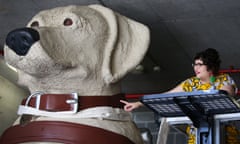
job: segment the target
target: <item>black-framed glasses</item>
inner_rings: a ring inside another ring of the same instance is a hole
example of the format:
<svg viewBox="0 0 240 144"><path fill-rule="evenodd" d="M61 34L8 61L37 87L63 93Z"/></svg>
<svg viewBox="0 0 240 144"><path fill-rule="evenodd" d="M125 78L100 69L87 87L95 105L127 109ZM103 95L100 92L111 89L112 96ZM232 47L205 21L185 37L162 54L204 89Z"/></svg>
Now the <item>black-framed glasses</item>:
<svg viewBox="0 0 240 144"><path fill-rule="evenodd" d="M197 66L200 67L204 65L205 65L207 64L197 63L193 63L192 66L193 67Z"/></svg>

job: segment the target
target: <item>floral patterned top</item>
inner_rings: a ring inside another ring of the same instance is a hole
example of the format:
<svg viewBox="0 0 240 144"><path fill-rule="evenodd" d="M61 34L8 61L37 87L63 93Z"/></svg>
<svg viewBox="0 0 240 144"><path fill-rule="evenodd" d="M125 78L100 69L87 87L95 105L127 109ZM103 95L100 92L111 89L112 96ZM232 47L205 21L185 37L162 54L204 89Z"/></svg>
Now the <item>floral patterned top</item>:
<svg viewBox="0 0 240 144"><path fill-rule="evenodd" d="M200 79L196 77L192 77L182 82L181 85L184 91L189 92L203 90L207 90L216 89L218 90L222 88L222 86L227 85L232 85L234 88L236 93L237 91L237 87L233 79L227 74L219 74L219 75L215 77L214 81L211 83L209 83L201 84Z"/></svg>
<svg viewBox="0 0 240 144"><path fill-rule="evenodd" d="M234 87L236 94L237 92L237 87L233 79L227 74L221 74L217 76L216 76L213 82L204 84L201 84L200 80L196 77L192 77L182 82L181 85L184 91L189 92L203 90L207 90L216 89L218 90L222 88L222 86L227 85L231 85ZM230 126L232 127L227 126L225 127L226 131L226 139L225 143L228 144L239 143L239 137L236 137L239 135L236 135L236 130L235 126ZM195 144L196 142L196 135L195 137L196 131L196 127L195 129L192 125L188 125L186 129L186 132L188 136L187 144Z"/></svg>

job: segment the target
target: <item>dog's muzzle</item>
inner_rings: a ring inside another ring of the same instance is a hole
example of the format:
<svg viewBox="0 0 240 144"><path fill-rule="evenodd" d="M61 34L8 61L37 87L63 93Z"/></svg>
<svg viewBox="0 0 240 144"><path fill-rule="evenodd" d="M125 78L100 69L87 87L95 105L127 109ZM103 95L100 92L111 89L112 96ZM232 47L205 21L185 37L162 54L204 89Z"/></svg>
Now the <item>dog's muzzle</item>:
<svg viewBox="0 0 240 144"><path fill-rule="evenodd" d="M16 29L8 33L6 40L6 45L11 49L17 54L21 56L22 56L26 55L32 45L37 41L39 41L40 37L38 31L35 30L31 28L19 28L21 29Z"/></svg>

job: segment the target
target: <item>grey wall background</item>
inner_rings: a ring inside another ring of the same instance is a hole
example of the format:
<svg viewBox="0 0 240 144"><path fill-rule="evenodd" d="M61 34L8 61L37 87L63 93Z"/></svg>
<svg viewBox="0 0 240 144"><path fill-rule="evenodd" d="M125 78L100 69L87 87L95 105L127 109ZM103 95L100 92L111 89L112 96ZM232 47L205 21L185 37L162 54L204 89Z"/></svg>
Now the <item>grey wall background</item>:
<svg viewBox="0 0 240 144"><path fill-rule="evenodd" d="M95 4L101 4L113 9L121 14L147 25L151 31L151 43L147 54L142 63L144 67L144 71L139 74L130 73L123 79L122 84L123 92L130 93L149 93L162 92L173 87L181 81L194 74L191 67L192 59L195 53L209 47L216 48L220 53L222 60L222 69L228 69L232 67L239 70L240 64L239 58L240 56L240 1L238 0L0 0L0 49L2 49L4 44L7 33L16 28L25 26L32 16L41 10L60 6L64 6L74 4L80 5ZM139 127L145 127L150 128L155 140L158 127L152 112L146 109L134 112L134 119L137 123ZM3 68L1 66L0 74L15 84L15 79L8 75L4 74ZM173 141L177 142L178 133L173 132ZM236 82L239 83L239 73L233 75ZM154 66L159 66L161 71L153 71ZM4 115L0 110L0 116ZM172 144L173 142L168 142Z"/></svg>

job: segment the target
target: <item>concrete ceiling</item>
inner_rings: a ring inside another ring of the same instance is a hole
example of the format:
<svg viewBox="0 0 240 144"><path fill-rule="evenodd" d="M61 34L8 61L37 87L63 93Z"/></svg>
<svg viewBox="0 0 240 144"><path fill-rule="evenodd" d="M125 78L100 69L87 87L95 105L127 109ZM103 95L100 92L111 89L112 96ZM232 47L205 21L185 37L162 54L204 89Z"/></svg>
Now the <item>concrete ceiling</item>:
<svg viewBox="0 0 240 144"><path fill-rule="evenodd" d="M108 7L124 15L147 25L151 31L151 42L149 50L143 62L145 69L145 74L130 74L124 79L126 83L124 87L125 90L130 92L142 92L167 89L190 76L193 74L191 65L193 56L197 52L209 47L216 48L220 53L222 60L222 68L226 69L230 67L239 68L240 64L239 58L240 56L240 1L238 0L6 0L0 0L0 47L2 48L4 44L5 38L8 32L16 28L25 26L28 21L39 11L45 9L73 4L82 5L98 3ZM160 71L157 72L152 69L156 65L160 67ZM133 87L136 83L140 89L135 88L133 91L128 87Z"/></svg>

